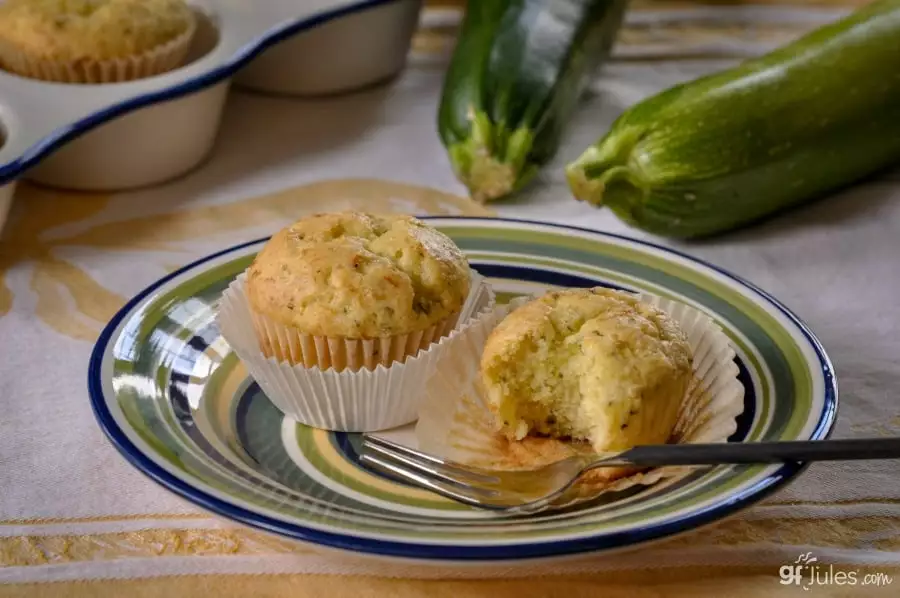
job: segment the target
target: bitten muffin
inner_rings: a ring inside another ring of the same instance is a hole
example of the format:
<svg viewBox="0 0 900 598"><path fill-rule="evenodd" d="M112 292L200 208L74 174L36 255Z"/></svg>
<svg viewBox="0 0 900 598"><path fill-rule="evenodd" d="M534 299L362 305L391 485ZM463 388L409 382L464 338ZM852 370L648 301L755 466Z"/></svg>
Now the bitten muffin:
<svg viewBox="0 0 900 598"><path fill-rule="evenodd" d="M511 440L520 440L529 435L586 441L598 452L624 450L635 445L665 443L673 432L680 406L692 377L692 352L684 333L675 322L664 312L627 293L597 288L552 292L517 308L501 321L488 338L481 359L482 381L499 429Z"/></svg>
<svg viewBox="0 0 900 598"><path fill-rule="evenodd" d="M23 76L55 81L78 83L96 83L120 81L150 76L175 68L184 60L196 25L194 13L184 0L6 0L0 7L0 62L5 69Z"/></svg>
<svg viewBox="0 0 900 598"><path fill-rule="evenodd" d="M388 339L408 336L401 351L391 347L394 361L415 353L452 329L470 291L471 273L467 260L459 248L445 235L416 218L399 215L376 215L356 212L314 215L300 220L275 234L258 254L247 273L246 290L251 310L263 318L283 339L273 339L272 331L258 330L263 351L278 358L308 365L323 365L317 360L295 354L300 346L286 349L284 340L303 337L319 337L344 340Z"/></svg>

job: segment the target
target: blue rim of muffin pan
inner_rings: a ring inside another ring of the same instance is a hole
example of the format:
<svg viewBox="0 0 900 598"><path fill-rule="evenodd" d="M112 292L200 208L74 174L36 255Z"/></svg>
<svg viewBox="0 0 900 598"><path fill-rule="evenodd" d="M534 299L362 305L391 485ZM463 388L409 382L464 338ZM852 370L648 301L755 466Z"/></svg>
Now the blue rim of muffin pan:
<svg viewBox="0 0 900 598"><path fill-rule="evenodd" d="M226 502L181 480L155 463L132 443L113 417L104 400L102 364L107 348L119 326L132 310L172 279L209 261L263 242L266 237L237 245L199 259L159 279L132 298L111 320L100 335L92 353L88 370L88 386L92 408L100 426L114 445L131 464L165 488L205 509L252 527L297 540L332 548L381 556L448 563L506 562L570 556L604 550L629 547L686 532L735 513L769 496L805 470L808 464L798 462L786 463L750 487L730 496L725 496L701 511L635 530L602 533L595 536L503 546L447 545L382 540L320 530L280 520ZM830 437L838 410L838 391L833 366L821 343L805 323L773 296L745 279L705 261L676 250L643 240L581 227L506 218L440 216L440 220L481 221L550 227L565 231L578 231L618 239L671 254L713 271L748 289L775 308L798 328L814 350L824 377L823 407L809 439L820 440Z"/></svg>
<svg viewBox="0 0 900 598"><path fill-rule="evenodd" d="M233 75L265 50L298 34L346 16L396 2L401 0L364 0L338 9L327 10L313 16L301 19L288 25L277 25L254 41L239 49L225 62L188 80L111 105L72 123L60 127L28 148L17 158L0 166L0 185L10 183L61 147L107 122L141 108L183 97L210 87Z"/></svg>

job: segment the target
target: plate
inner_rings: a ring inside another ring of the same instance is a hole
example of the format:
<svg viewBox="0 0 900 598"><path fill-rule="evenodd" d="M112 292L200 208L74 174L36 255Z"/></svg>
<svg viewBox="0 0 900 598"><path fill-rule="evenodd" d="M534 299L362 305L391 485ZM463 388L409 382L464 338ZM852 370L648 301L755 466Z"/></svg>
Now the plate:
<svg viewBox="0 0 900 598"><path fill-rule="evenodd" d="M722 466L701 471L671 483L635 489L565 511L509 518L459 505L375 473L358 463L358 436L314 430L284 419L249 377L214 325L214 305L225 286L248 266L264 239L228 249L193 263L161 279L131 300L104 330L94 350L89 369L90 398L99 424L127 461L160 484L204 509L256 528L312 544L363 554L432 563L504 564L634 547L713 522L765 497L802 472L804 465ZM428 220L455 240L478 271L494 285L501 301L550 287L603 285L665 296L693 305L713 317L733 342L745 392L745 408L731 441L822 439L828 437L837 411L837 386L829 358L811 331L782 304L755 286L713 266L657 245L590 230L496 218L441 217ZM393 432L399 438L412 438L410 429Z"/></svg>

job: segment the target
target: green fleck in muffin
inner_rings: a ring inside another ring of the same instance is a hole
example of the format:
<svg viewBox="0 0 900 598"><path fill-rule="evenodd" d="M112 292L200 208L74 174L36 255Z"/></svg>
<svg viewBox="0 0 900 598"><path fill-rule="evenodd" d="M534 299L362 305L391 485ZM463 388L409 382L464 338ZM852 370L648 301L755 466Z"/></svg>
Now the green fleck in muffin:
<svg viewBox="0 0 900 598"><path fill-rule="evenodd" d="M186 57L196 26L194 12L183 0L8 0L0 5L0 64L8 71L27 77L51 81L74 83L105 83L131 80L152 76L179 67Z"/></svg>

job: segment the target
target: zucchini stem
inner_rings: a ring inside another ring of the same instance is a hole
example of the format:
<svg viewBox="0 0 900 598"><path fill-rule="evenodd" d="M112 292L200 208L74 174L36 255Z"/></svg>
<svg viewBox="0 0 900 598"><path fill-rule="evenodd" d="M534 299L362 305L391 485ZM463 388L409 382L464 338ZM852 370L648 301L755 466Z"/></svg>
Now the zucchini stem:
<svg viewBox="0 0 900 598"><path fill-rule="evenodd" d="M565 171L568 183L572 192L577 199L599 206L610 202L610 187L616 185L615 199L618 204L624 198L632 203L643 195L644 186L639 175L631 168L629 158L636 143L640 140L641 132L635 128L616 136L608 136L595 145L588 147L577 159L566 166Z"/></svg>
<svg viewBox="0 0 900 598"><path fill-rule="evenodd" d="M569 185L576 198L596 206L607 205L619 218L628 223L634 222L637 214L641 212L646 193L646 189L639 177L629 166L609 160L599 160L600 150L596 147L591 147L577 160L566 167L566 174Z"/></svg>
<svg viewBox="0 0 900 598"><path fill-rule="evenodd" d="M577 199L599 206L603 204L603 198L605 187L604 183L595 178L589 178L587 171L588 166L595 166L603 163L599 149L595 146L590 146L579 158L565 167L566 177L571 190Z"/></svg>
<svg viewBox="0 0 900 598"><path fill-rule="evenodd" d="M492 123L486 113L473 111L468 115L471 124L470 135L466 139L450 146L448 152L452 166L459 179L466 185L473 199L482 203L486 203L503 197L519 189L529 181L537 171L537 167L527 161L535 138L533 132L524 126L510 132L503 123Z"/></svg>

